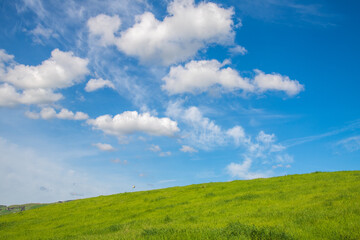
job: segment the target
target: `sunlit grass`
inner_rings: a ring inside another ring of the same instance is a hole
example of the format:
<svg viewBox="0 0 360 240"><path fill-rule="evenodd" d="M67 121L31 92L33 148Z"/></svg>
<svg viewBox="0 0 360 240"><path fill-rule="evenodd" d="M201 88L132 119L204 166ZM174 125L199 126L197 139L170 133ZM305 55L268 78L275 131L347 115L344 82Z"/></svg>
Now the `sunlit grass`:
<svg viewBox="0 0 360 240"><path fill-rule="evenodd" d="M73 201L65 203L53 204L32 210L0 216L0 239L186 239L360 239L360 172L355 170L350 172L318 173L286 176L267 179L259 179L247 181L236 181L224 183L210 183L142 192L125 193Z"/></svg>

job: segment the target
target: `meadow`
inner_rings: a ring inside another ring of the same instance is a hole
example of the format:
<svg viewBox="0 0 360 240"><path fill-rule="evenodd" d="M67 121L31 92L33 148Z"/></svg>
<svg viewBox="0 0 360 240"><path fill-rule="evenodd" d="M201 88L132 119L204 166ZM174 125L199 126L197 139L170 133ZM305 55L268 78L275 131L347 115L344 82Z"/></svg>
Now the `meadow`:
<svg viewBox="0 0 360 240"><path fill-rule="evenodd" d="M226 182L201 184L139 192L124 193L72 201L63 203L56 203L30 210L0 216L0 239L154 239L280 239L339 239L356 240L360 239L360 171L346 171L342 172L319 172L308 174L283 176L265 179L245 180Z"/></svg>

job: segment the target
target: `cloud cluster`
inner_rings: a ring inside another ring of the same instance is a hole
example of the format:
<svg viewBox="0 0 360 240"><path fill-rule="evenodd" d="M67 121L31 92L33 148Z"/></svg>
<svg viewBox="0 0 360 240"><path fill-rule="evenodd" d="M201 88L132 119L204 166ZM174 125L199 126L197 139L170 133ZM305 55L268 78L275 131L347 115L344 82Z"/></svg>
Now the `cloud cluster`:
<svg viewBox="0 0 360 240"><path fill-rule="evenodd" d="M168 15L161 21L157 19L150 11L136 17L136 23L131 27L124 31L119 32L121 22L118 16L99 15L88 20L88 27L91 36L98 37L101 45L116 45L119 50L130 56L138 57L141 62L147 63L167 65L186 60L194 55L201 49L212 43L223 44L232 44L234 36L232 17L234 13L232 9L226 9L220 7L214 3L206 2L195 4L193 0L176 0L168 5Z"/></svg>
<svg viewBox="0 0 360 240"><path fill-rule="evenodd" d="M253 79L243 77L235 70L229 67L224 67L228 62L221 63L216 60L208 60L194 61L194 60L185 64L184 66L180 65L171 67L169 73L162 79L164 82L162 89L167 91L171 95L185 93L197 94L207 91L212 87L219 86L225 91L230 91L241 90L245 92L264 92L269 90L276 91L284 91L289 96L294 96L305 88L298 81L289 79L289 77L274 73L270 74L266 74L259 70L255 69L255 75Z"/></svg>
<svg viewBox="0 0 360 240"><path fill-rule="evenodd" d="M34 119L45 119L45 120L58 118L56 119L76 120L85 120L89 118L89 117L86 113L80 112L73 113L73 112L68 110L68 109L63 108L57 113L54 108L48 107L42 109L39 113L33 112L27 112L25 113L27 117Z"/></svg>
<svg viewBox="0 0 360 240"><path fill-rule="evenodd" d="M271 172L262 173L264 172L254 172L250 170L250 169L253 162L252 158L246 157L244 161L241 163L230 163L226 168L230 176L234 177L238 177L242 179L246 179L265 178L271 176L270 173Z"/></svg>
<svg viewBox="0 0 360 240"><path fill-rule="evenodd" d="M160 146L156 145L153 144L149 149L149 150L153 152L158 153L159 156L162 157L170 156L171 154L171 152L170 151L164 152L162 152L162 150Z"/></svg>
<svg viewBox="0 0 360 240"><path fill-rule="evenodd" d="M239 143L241 141L236 138L238 135L242 139L241 144L245 149L243 156L244 160L240 163L232 162L226 166L226 170L231 177L244 179L263 178L272 176L274 174L271 169L264 171L253 171L251 167L253 166L255 161L260 161L264 164L276 164L271 167L272 169L281 168L288 168L292 166L288 164L293 162L293 157L287 154L282 153L286 148L280 144L277 144L275 140L275 134L268 134L261 130L253 140L251 137L246 136L244 132L237 128L233 128L232 131L228 131L234 138L235 143Z"/></svg>
<svg viewBox="0 0 360 240"><path fill-rule="evenodd" d="M146 133L150 135L161 136L174 136L179 130L177 123L168 118L159 118L152 116L148 113L139 113L135 111L126 111L113 117L110 115L106 115L100 116L95 119L90 119L86 122L90 125L95 129L98 129L102 131L106 134L113 135L121 138L125 135L132 134L137 132L141 132Z"/></svg>
<svg viewBox="0 0 360 240"><path fill-rule="evenodd" d="M17 63L13 60L13 56L6 54L4 50L0 50L0 82L4 82L0 86L0 106L14 106L20 104L46 104L58 101L64 97L59 93L54 93L55 90L69 87L81 81L89 72L87 68L88 60L74 56L72 52L63 52L57 49L56 49L51 52L51 57L40 64L36 66L29 66Z"/></svg>
<svg viewBox="0 0 360 240"><path fill-rule="evenodd" d="M253 171L254 163L271 164L276 164L277 168L282 167L288 168L293 159L290 155L282 153L286 148L283 145L276 143L276 139L275 134L268 134L261 130L255 137L247 135L243 127L236 125L228 129L224 129L208 118L204 117L199 108L193 106L189 107L184 107L182 101L177 101L169 103L166 114L184 125L183 130L180 132L181 140L186 142L192 146L196 146L201 149L208 150L212 150L219 146L228 146L233 144L243 152L244 161L240 163L232 162L226 166L227 173L232 177L236 178L249 179L263 177L268 177L273 175L272 168L266 171ZM187 152L196 152L195 149L187 145L183 145L180 151Z"/></svg>
<svg viewBox="0 0 360 240"><path fill-rule="evenodd" d="M111 81L102 79L103 78L98 78L100 79L90 79L87 83L85 87L85 91L90 92L92 92L102 88L108 87L109 88L115 89L115 87L114 85Z"/></svg>
<svg viewBox="0 0 360 240"><path fill-rule="evenodd" d="M182 138L193 145L198 147L202 149L208 150L216 146L225 144L225 135L222 129L213 121L208 118L204 117L200 110L196 107L192 106L188 108L183 107L181 101L170 102L167 108L166 114L170 117L181 122L186 125L186 129L182 131Z"/></svg>

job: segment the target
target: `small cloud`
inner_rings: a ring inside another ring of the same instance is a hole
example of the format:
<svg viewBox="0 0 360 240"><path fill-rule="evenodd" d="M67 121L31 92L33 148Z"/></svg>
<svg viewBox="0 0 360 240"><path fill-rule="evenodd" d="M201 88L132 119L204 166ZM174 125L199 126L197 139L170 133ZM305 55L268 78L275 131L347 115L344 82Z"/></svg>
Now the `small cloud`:
<svg viewBox="0 0 360 240"><path fill-rule="evenodd" d="M246 157L245 156L245 160L241 163L230 163L226 168L227 171L230 176L234 177L238 177L244 179L248 179L265 178L270 176L272 174L269 172L264 172L266 173L258 172L254 172L250 171L251 166L253 162L252 158Z"/></svg>
<svg viewBox="0 0 360 240"><path fill-rule="evenodd" d="M180 151L185 152L191 153L198 152L197 150L191 147L186 145L182 145L182 149L181 147Z"/></svg>
<svg viewBox="0 0 360 240"><path fill-rule="evenodd" d="M234 47L229 49L229 52L235 55L244 55L248 52L243 46L237 45Z"/></svg>
<svg viewBox="0 0 360 240"><path fill-rule="evenodd" d="M104 143L94 143L96 144L91 144L94 146L103 151L114 151L116 150L112 145Z"/></svg>
<svg viewBox="0 0 360 240"><path fill-rule="evenodd" d="M157 145L153 145L155 144L151 145L151 147L149 149L150 151L155 152L160 152L161 150L161 148Z"/></svg>
<svg viewBox="0 0 360 240"><path fill-rule="evenodd" d="M98 78L100 79L90 79L87 83L85 87L85 91L90 92L91 92L95 91L99 89L109 87L107 88L115 89L115 87L113 83L111 81L102 79L103 78Z"/></svg>

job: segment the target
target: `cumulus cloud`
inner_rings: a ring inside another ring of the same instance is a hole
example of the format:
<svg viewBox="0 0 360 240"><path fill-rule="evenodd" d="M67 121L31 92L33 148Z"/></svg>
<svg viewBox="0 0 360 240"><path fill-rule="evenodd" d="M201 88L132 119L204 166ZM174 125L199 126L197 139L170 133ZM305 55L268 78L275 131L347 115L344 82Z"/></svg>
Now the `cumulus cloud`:
<svg viewBox="0 0 360 240"><path fill-rule="evenodd" d="M180 150L180 151L185 152L191 153L198 152L197 150L191 147L186 145L182 145L181 149Z"/></svg>
<svg viewBox="0 0 360 240"><path fill-rule="evenodd" d="M229 67L224 66L229 62L225 61L222 63L216 60L206 60L196 61L192 60L184 65L172 66L168 74L161 80L165 81L161 88L166 91L171 95L185 93L198 94L207 91L212 87L219 86L225 91L230 91L241 90L245 92L261 93L267 91L284 91L289 96L294 96L305 88L298 81L288 79L290 78L276 73L266 74L259 70L254 70L255 74L253 79L243 77L235 70Z"/></svg>
<svg viewBox="0 0 360 240"><path fill-rule="evenodd" d="M90 79L87 83L85 87L85 91L90 92L92 92L102 88L108 87L109 88L115 89L115 87L114 85L111 81L102 79L103 78L98 78L100 79Z"/></svg>
<svg viewBox="0 0 360 240"><path fill-rule="evenodd" d="M228 90L239 89L246 91L253 91L254 87L250 84L249 80L240 76L237 71L229 67L223 68L225 63L221 63L216 60L209 60L195 61L193 60L183 66L182 65L171 67L169 72L162 80L166 83L161 87L170 94L189 93L200 93L206 91L211 87L217 84Z"/></svg>
<svg viewBox="0 0 360 240"><path fill-rule="evenodd" d="M101 14L97 16L89 19L87 23L87 25L89 29L90 35L96 36L99 37L100 44L103 46L111 45L115 44L117 39L114 34L114 33L118 31L121 25L121 21L119 17L120 16L114 15L116 16L109 16L102 14Z"/></svg>
<svg viewBox="0 0 360 240"><path fill-rule="evenodd" d="M270 176L269 173L255 172L250 171L251 166L253 162L252 158L246 157L244 161L241 163L230 163L226 168L228 172L229 175L233 177L238 177L244 179L250 179L261 178L265 178Z"/></svg>
<svg viewBox="0 0 360 240"><path fill-rule="evenodd" d="M99 150L104 151L115 151L115 149L112 145L104 143L93 143L95 144L91 144L99 149Z"/></svg>
<svg viewBox="0 0 360 240"><path fill-rule="evenodd" d="M126 111L113 117L110 115L106 115L100 116L95 119L90 119L86 122L94 128L92 129L98 129L102 131L106 134L113 135L121 138L125 135L132 134L137 132L141 132L146 133L150 135L161 136L174 136L179 130L177 123L168 118L159 118L152 116L148 113L139 113L135 111Z"/></svg>
<svg viewBox="0 0 360 240"><path fill-rule="evenodd" d="M37 89L27 89L19 92L10 84L5 83L0 85L0 106L5 107L11 107L20 104L28 104L26 105L35 104L46 104L50 103L55 102L63 98L62 94L58 93L54 93L52 90L39 88Z"/></svg>
<svg viewBox="0 0 360 240"><path fill-rule="evenodd" d="M100 15L94 18L88 19L88 24L90 35L99 36L101 45L116 45L118 49L128 55L137 57L143 62L149 62L167 65L186 60L197 53L201 49L212 43L225 44L233 43L234 34L232 17L234 13L232 8L226 9L221 7L214 3L202 2L196 5L193 0L176 0L168 5L168 15L161 21L156 18L150 11L136 17L134 25L123 32L118 32L121 22L117 16L112 16ZM120 37L115 37L117 33Z"/></svg>
<svg viewBox="0 0 360 240"><path fill-rule="evenodd" d="M83 79L83 78L88 72L87 66L88 60L74 56L72 52L63 52L57 49L52 51L50 58L44 61L38 66L29 66L17 63L13 61L13 56L8 54L3 50L0 51L0 82L6 82L0 85L0 106L9 107L21 104L46 104L58 101L63 98L62 94L53 92L57 89L69 87Z"/></svg>
<svg viewBox="0 0 360 240"><path fill-rule="evenodd" d="M287 95L292 96L297 95L300 91L304 90L304 86L299 83L298 81L294 80L290 80L290 78L276 73L269 74L265 74L265 73L257 69L255 69L255 71L256 75L254 79L254 83L258 88L258 89L262 92L269 90L283 91L287 93Z"/></svg>
<svg viewBox="0 0 360 240"><path fill-rule="evenodd" d="M72 113L74 112L67 110L69 109L62 108L57 114L54 108L48 107L47 107L42 109L39 113L33 112L27 112L25 113L27 117L34 119L47 119L45 120L51 119L58 118L56 119L76 120L85 120L89 118L89 117L86 113L80 112Z"/></svg>
<svg viewBox="0 0 360 240"><path fill-rule="evenodd" d="M85 75L89 72L87 68L88 60L77 57L71 52L63 52L58 49L56 49L51 52L51 57L37 66L29 66L20 64L16 64L15 66L7 68L5 74L1 80L11 84L18 88L23 89L52 88L52 89L69 87L81 81Z"/></svg>

